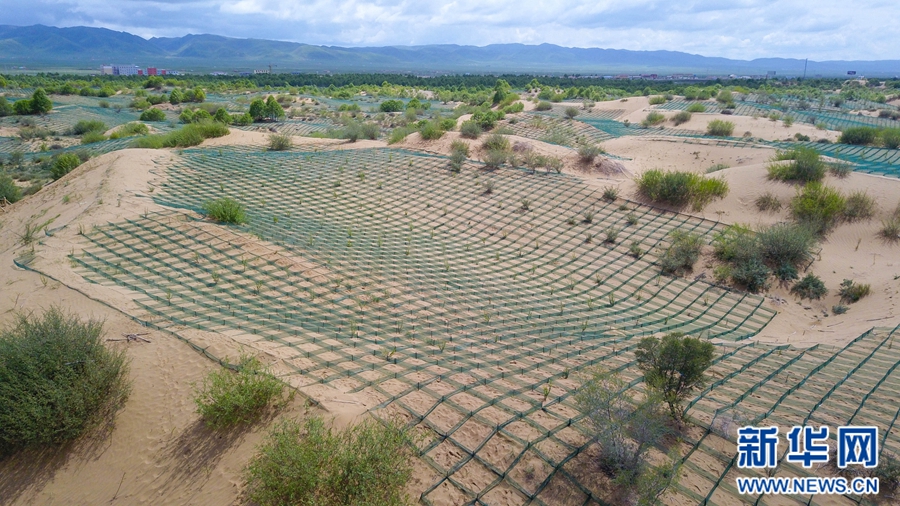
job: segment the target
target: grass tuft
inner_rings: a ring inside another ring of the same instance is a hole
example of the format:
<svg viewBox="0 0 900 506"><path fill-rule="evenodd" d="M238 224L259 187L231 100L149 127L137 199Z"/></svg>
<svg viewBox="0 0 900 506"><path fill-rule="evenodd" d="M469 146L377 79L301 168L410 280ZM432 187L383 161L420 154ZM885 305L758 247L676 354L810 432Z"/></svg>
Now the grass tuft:
<svg viewBox="0 0 900 506"><path fill-rule="evenodd" d="M209 374L195 391L194 401L200 414L209 428L220 429L253 422L259 419L269 405L283 393L284 384L270 373L256 357L244 355L240 358L236 372L226 368L217 369Z"/></svg>
<svg viewBox="0 0 900 506"><path fill-rule="evenodd" d="M226 223L239 224L247 223L246 213L243 205L231 198L226 197L206 202L203 206L203 208L209 218L215 221Z"/></svg>

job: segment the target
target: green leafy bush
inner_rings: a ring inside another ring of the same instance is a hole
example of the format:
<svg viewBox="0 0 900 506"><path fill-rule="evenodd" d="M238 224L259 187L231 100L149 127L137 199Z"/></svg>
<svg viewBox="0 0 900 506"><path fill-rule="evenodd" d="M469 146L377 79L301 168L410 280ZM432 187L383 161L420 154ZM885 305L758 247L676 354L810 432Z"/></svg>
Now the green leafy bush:
<svg viewBox="0 0 900 506"><path fill-rule="evenodd" d="M552 110L553 107L551 103L547 101L539 101L537 105L536 103L535 109L538 111L547 111Z"/></svg>
<svg viewBox="0 0 900 506"><path fill-rule="evenodd" d="M478 123L471 120L467 120L460 124L460 133L462 137L473 139L477 139L481 134L483 130Z"/></svg>
<svg viewBox="0 0 900 506"><path fill-rule="evenodd" d="M900 128L886 128L881 131L880 135L883 146L890 149L897 149L900 145Z"/></svg>
<svg viewBox="0 0 900 506"><path fill-rule="evenodd" d="M688 172L671 171L667 172L657 169L650 169L637 178L638 193L649 200L674 206L679 207L692 203L695 210L700 210L711 201L716 198L721 198L728 194L728 185L723 179L711 178Z"/></svg>
<svg viewBox="0 0 900 506"><path fill-rule="evenodd" d="M12 325L0 331L0 455L28 446L63 443L77 438L105 417L110 416L123 404L129 393L127 360L124 351L109 350L102 339L103 323L97 320L84 321L53 306L40 314L18 314Z"/></svg>
<svg viewBox="0 0 900 506"><path fill-rule="evenodd" d="M213 429L221 429L237 425L251 423L259 419L268 407L281 396L284 390L284 384L270 373L255 356L241 356L236 371L225 368L218 369L210 373L199 386L195 387L194 398L198 413L202 416L207 426Z"/></svg>
<svg viewBox="0 0 900 506"><path fill-rule="evenodd" d="M482 141L481 147L486 150L493 150L510 151L510 144L508 138L500 134L492 134Z"/></svg>
<svg viewBox="0 0 900 506"><path fill-rule="evenodd" d="M97 120L79 120L70 130L70 134L75 135L82 135L89 132L105 132L108 128L104 122Z"/></svg>
<svg viewBox="0 0 900 506"><path fill-rule="evenodd" d="M706 380L706 371L712 364L715 353L715 346L709 341L685 336L678 331L666 335L660 339L653 337L642 338L635 352L635 357L638 367L644 374L644 378L649 388L658 393L669 407L671 417L677 420L681 418L682 404L690 395L693 390L703 385Z"/></svg>
<svg viewBox="0 0 900 506"><path fill-rule="evenodd" d="M845 144L860 145L868 145L874 143L878 135L878 129L871 127L860 126L856 127L850 127L844 130L841 135L838 142Z"/></svg>
<svg viewBox="0 0 900 506"><path fill-rule="evenodd" d="M664 273L673 274L678 274L690 271L698 259L703 245L702 238L697 234L676 230L669 234L672 242L666 251L659 260L660 267Z"/></svg>
<svg viewBox="0 0 900 506"><path fill-rule="evenodd" d="M403 140L412 133L416 131L415 127L409 126L405 126L401 127L397 127L392 130L390 135L388 139L388 144L394 144Z"/></svg>
<svg viewBox="0 0 900 506"><path fill-rule="evenodd" d="M706 106L700 103L694 103L689 105L686 109L687 112L692 113L702 113L706 111Z"/></svg>
<svg viewBox="0 0 900 506"><path fill-rule="evenodd" d="M760 253L764 261L771 266L776 267L787 264L798 267L809 261L813 258L813 252L818 242L814 229L800 224L786 223L779 223L763 229L757 233L757 237Z"/></svg>
<svg viewBox="0 0 900 506"><path fill-rule="evenodd" d="M807 225L817 232L823 234L830 230L843 215L846 208L846 202L843 196L836 190L817 182L810 182L803 187L791 201L791 210L795 219L802 223Z"/></svg>
<svg viewBox="0 0 900 506"><path fill-rule="evenodd" d="M823 298L827 293L827 289L820 277L810 273L792 286L791 293L796 295L801 299L817 300Z"/></svg>
<svg viewBox="0 0 900 506"><path fill-rule="evenodd" d="M691 112L687 111L681 111L672 116L671 121L677 126L690 121L692 116ZM692 104L695 105L701 105L699 104Z"/></svg>
<svg viewBox="0 0 900 506"><path fill-rule="evenodd" d="M445 130L441 129L439 121L428 121L423 124L419 129L419 133L422 139L427 140L434 140L438 139L443 136Z"/></svg>
<svg viewBox="0 0 900 506"><path fill-rule="evenodd" d="M261 506L279 506L289 504L298 504L324 506L340 506L356 504L374 506L398 506L407 504L406 485L412 474L411 438L406 430L393 423L383 425L376 421L365 421L338 432L327 427L321 417L309 417L301 423L291 420L283 421L273 429L245 470L246 494L252 502Z"/></svg>
<svg viewBox="0 0 900 506"><path fill-rule="evenodd" d="M661 112L651 111L641 123L643 127L647 127L657 125L665 121L665 117Z"/></svg>
<svg viewBox="0 0 900 506"><path fill-rule="evenodd" d="M399 100L388 100L380 103L379 110L382 112L397 112L401 111L405 109L404 103Z"/></svg>
<svg viewBox="0 0 900 506"><path fill-rule="evenodd" d="M59 179L79 166L82 162L80 158L75 154L69 153L63 153L58 156L51 167L51 176L55 179Z"/></svg>
<svg viewBox="0 0 900 506"><path fill-rule="evenodd" d="M22 194L21 190L10 176L5 174L0 174L0 205L4 205L7 203L11 204L16 202L22 198Z"/></svg>
<svg viewBox="0 0 900 506"><path fill-rule="evenodd" d="M138 135L147 135L149 132L149 128L144 123L136 122L130 122L114 130L110 136L110 139L116 139Z"/></svg>
<svg viewBox="0 0 900 506"><path fill-rule="evenodd" d="M734 123L732 122L721 120L713 120L708 123L707 128L707 134L711 136L731 136L733 132L734 128Z"/></svg>
<svg viewBox="0 0 900 506"><path fill-rule="evenodd" d="M135 139L130 147L158 149L165 147L188 147L198 145L208 138L220 137L229 134L229 128L224 124L208 120L198 123L193 123L186 125L179 129L163 134L151 135Z"/></svg>
<svg viewBox="0 0 900 506"><path fill-rule="evenodd" d="M665 104L667 100L664 96L660 95L654 95L656 96L651 96L649 99L649 104L652 105L656 105Z"/></svg>
<svg viewBox="0 0 900 506"><path fill-rule="evenodd" d="M824 177L826 170L826 165L816 150L804 147L799 147L786 151L778 152L773 163L768 166L768 177L775 180L808 182L813 181L819 181ZM783 160L791 160L790 164L776 163Z"/></svg>
<svg viewBox="0 0 900 506"><path fill-rule="evenodd" d="M576 117L579 113L579 111L577 107L570 106L565 108L564 112L567 118L572 119Z"/></svg>
<svg viewBox="0 0 900 506"><path fill-rule="evenodd" d="M229 197L225 197L204 203L203 208L209 218L215 221L226 223L239 224L247 223L245 207L235 200Z"/></svg>
<svg viewBox="0 0 900 506"><path fill-rule="evenodd" d="M139 118L142 121L153 121L157 122L166 120L166 116L164 112L157 108L149 108L142 112Z"/></svg>
<svg viewBox="0 0 900 506"><path fill-rule="evenodd" d="M90 144L106 140L106 136L101 132L97 131L89 131L83 135L81 140L81 144L84 145Z"/></svg>

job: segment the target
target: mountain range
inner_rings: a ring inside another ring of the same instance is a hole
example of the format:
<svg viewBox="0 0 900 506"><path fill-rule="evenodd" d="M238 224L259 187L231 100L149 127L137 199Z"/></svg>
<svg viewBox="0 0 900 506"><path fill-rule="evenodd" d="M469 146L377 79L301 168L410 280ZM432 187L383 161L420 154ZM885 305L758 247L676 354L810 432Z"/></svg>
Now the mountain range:
<svg viewBox="0 0 900 506"><path fill-rule="evenodd" d="M270 64L276 72L295 71L457 73L574 73L585 74L654 73L662 75L677 73L709 75L762 75L774 71L777 76L839 76L853 70L859 75L890 77L900 75L900 60L844 61L807 61L800 59L772 58L741 60L704 56L674 51L639 51L612 49L563 47L555 45L494 44L485 46L443 45L365 47L320 46L293 42L253 39L241 39L207 34L145 39L133 34L101 28L0 25L0 66L6 68L23 66L31 68L98 68L102 64L132 64L181 70L222 71L267 69Z"/></svg>

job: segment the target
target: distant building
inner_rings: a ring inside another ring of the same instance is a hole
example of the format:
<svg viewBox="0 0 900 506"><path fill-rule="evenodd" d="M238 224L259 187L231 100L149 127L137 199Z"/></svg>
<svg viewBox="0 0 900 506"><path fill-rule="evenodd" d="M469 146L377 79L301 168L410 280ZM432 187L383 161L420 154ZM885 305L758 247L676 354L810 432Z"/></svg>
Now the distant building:
<svg viewBox="0 0 900 506"><path fill-rule="evenodd" d="M268 74L271 72L267 69L257 69L252 72L256 75L259 74Z"/></svg>
<svg viewBox="0 0 900 506"><path fill-rule="evenodd" d="M139 71L138 67L134 65L113 65L113 75L125 76L132 75L138 75Z"/></svg>
<svg viewBox="0 0 900 506"><path fill-rule="evenodd" d="M105 65L101 66L101 75L113 75L113 66L111 65Z"/></svg>
<svg viewBox="0 0 900 506"><path fill-rule="evenodd" d="M150 76L154 76L158 75L157 68L153 67L149 67L145 70L147 70L147 75Z"/></svg>
<svg viewBox="0 0 900 506"><path fill-rule="evenodd" d="M167 76L168 70L166 69L162 69L159 71L159 75L165 76L166 74Z"/></svg>
<svg viewBox="0 0 900 506"><path fill-rule="evenodd" d="M137 74L137 75L142 76L144 75L144 71L142 69L138 69Z"/></svg>

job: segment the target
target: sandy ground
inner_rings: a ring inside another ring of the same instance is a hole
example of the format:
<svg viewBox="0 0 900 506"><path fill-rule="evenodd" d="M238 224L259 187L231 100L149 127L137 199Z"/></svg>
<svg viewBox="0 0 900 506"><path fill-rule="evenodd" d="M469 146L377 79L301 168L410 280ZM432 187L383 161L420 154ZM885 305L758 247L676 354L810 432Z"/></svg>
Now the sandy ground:
<svg viewBox="0 0 900 506"><path fill-rule="evenodd" d="M129 400L107 432L99 432L73 446L44 455L22 454L0 464L0 504L234 504L240 500L241 471L272 420L226 438L205 430L193 410L191 385L217 366L171 335L149 330L151 343L110 344L128 347L134 388ZM176 161L178 154L165 150L125 150L99 156L33 196L0 211L0 322L10 321L15 310L36 310L55 304L78 313L105 319L108 336L148 331L124 314L142 316L132 293L121 288L90 285L70 269L65 255L79 249L78 230L160 209L150 199L159 182L157 169ZM870 327L900 325L897 303L900 292L900 244L887 244L875 236L882 217L900 203L900 180L854 173L843 181L829 177L827 183L845 192L864 190L880 204L881 214L872 220L839 226L828 237L809 270L821 276L831 291L824 300L800 303L783 288L773 287L765 302L780 313L757 339L799 345L846 343ZM565 160L564 172L582 177L597 188L619 185L623 197L635 199L632 176L650 168L704 171L719 162L731 166L714 174L727 180L732 191L725 199L714 202L698 215L714 220L763 226L788 219L787 209L771 214L758 212L753 202L762 192L771 191L787 204L796 187L766 180L766 164L775 150L752 147L721 147L702 142L687 144L681 138L627 137L602 143L605 149L623 160L600 159L585 167L572 149L510 135L510 142ZM340 425L352 423L371 405L369 399L320 386L303 388L302 393L321 402L321 408ZM26 224L50 221L51 237L40 232L34 265L51 277L15 268L12 261L27 250L16 238ZM838 302L834 290L844 278L872 284L872 293L841 316L831 316L830 307ZM242 347L241 335L206 334L190 336L209 345L213 355L235 357ZM228 136L207 141L206 146L244 145L265 148L269 133L234 130ZM447 154L458 133L447 133L438 141L425 141L414 133L396 147ZM333 150L385 146L382 141L347 141L294 137L294 142ZM626 109L625 116L646 116L647 98L597 103L597 108ZM760 126L750 128L756 137L766 136L767 127L777 139L795 131L763 119L728 117ZM432 483L427 466L418 466L410 490ZM300 395L282 416L301 416L306 408ZM702 259L694 274L707 273L711 278L711 263ZM470 141L473 159L481 157L479 141ZM278 356L260 352L264 361L278 363ZM702 125L710 115L697 115L692 121Z"/></svg>

